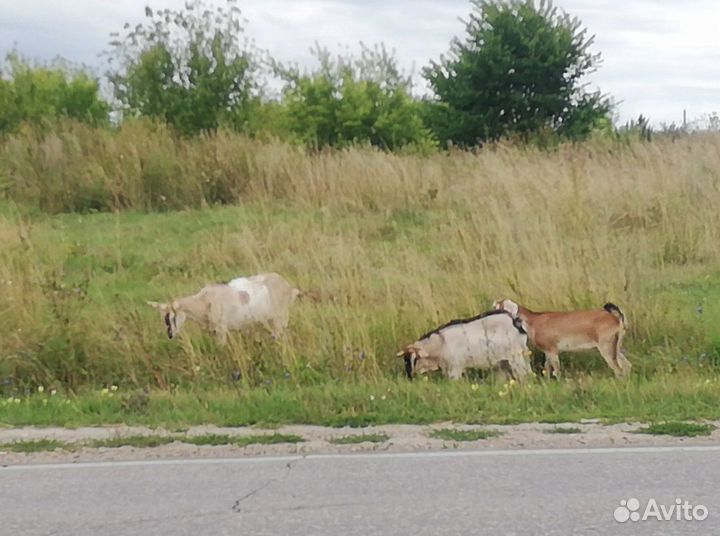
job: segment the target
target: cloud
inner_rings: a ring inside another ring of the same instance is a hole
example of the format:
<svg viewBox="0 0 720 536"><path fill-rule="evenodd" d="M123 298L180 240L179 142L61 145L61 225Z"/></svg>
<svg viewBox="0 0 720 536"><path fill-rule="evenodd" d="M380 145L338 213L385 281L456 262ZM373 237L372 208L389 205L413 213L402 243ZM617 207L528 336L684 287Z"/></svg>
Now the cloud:
<svg viewBox="0 0 720 536"><path fill-rule="evenodd" d="M580 18L591 34L596 34L593 50L601 52L604 60L600 69L589 78L591 86L600 88L622 102L619 108L620 119L624 121L643 113L656 122L680 120L684 108L691 117L718 110L718 81L720 77L720 54L717 44L717 22L720 18L720 3L715 0L626 0L619 4L617 0L556 0L555 5ZM466 0L283 0L241 1L237 2L247 20L247 35L282 61L311 66L314 62L309 50L315 41L334 49L340 44L356 48L359 41L369 44L381 42L394 49L403 67L408 71L414 68L417 82L422 82L419 73L422 67L448 50L450 39L464 30L458 17L466 17L471 6ZM133 24L141 21L146 2L156 8L181 7L184 0L125 0L121 2L90 0L59 2L48 0L28 0L19 2L4 2L0 10L0 50L7 51L16 43L20 51L32 58L49 59L58 55L102 69L103 64L97 53L106 49L110 31L118 31L127 20Z"/></svg>

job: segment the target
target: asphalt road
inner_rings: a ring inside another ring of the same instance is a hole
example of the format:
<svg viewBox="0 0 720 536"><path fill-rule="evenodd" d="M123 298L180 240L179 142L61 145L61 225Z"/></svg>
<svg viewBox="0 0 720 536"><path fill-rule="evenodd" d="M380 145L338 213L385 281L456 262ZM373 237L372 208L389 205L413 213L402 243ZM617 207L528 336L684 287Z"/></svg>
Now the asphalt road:
<svg viewBox="0 0 720 536"><path fill-rule="evenodd" d="M720 446L696 447L443 452L292 456L263 458L209 459L55 465L20 465L0 468L0 535L33 535L103 536L124 535L359 535L448 535L471 534L504 535L649 535L720 534ZM617 522L613 517L620 500L639 499L641 515L650 499L669 509L677 499L707 508L706 520L636 521Z"/></svg>

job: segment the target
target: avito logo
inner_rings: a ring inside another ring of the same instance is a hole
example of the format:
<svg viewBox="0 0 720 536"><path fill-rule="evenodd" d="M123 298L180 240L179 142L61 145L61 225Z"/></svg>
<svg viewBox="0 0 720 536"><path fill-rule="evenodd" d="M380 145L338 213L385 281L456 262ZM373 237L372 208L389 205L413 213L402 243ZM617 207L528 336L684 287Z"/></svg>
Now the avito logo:
<svg viewBox="0 0 720 536"><path fill-rule="evenodd" d="M703 505L692 505L689 501L676 498L675 502L669 506L663 504L659 504L654 498L650 498L643 509L641 503L637 498L631 498L629 499L620 501L620 505L614 511L614 516L615 520L621 523L629 521L636 522L651 519L662 521L703 521L708 517L709 513L707 508Z"/></svg>

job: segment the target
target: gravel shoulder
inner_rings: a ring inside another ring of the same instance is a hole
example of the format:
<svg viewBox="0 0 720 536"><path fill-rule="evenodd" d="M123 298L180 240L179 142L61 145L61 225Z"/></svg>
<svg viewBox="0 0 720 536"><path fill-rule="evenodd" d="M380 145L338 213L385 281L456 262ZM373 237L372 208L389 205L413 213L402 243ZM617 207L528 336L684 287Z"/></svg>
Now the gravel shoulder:
<svg viewBox="0 0 720 536"><path fill-rule="evenodd" d="M29 453L19 453L0 449L0 465L39 463L67 463L180 458L209 458L295 454L367 452L372 451L402 452L450 449L471 449L575 448L640 446L701 445L720 444L720 421L714 421L717 428L709 437L675 437L634 433L642 426L639 422L606 425L595 422L556 424L531 423L505 426L497 425L476 426L441 423L426 426L414 425L389 425L360 428L332 428L317 426L293 425L270 429L248 427L238 428L223 428L212 426L196 426L182 432L127 426L87 427L78 429L28 427L0 429L0 445L17 441L32 441L47 439L79 444L87 441L137 436L200 436L210 434L233 436L247 436L279 433L299 435L304 441L296 443L253 444L243 447L230 445L198 446L177 441L162 446L143 448L129 446L95 448L80 446L71 451L60 449ZM430 437L431 431L449 428L460 430L490 430L501 433L495 437L473 441L444 440ZM382 433L388 438L380 442L364 442L349 444L334 444L331 440L350 436ZM555 428L578 428L578 433L552 433Z"/></svg>

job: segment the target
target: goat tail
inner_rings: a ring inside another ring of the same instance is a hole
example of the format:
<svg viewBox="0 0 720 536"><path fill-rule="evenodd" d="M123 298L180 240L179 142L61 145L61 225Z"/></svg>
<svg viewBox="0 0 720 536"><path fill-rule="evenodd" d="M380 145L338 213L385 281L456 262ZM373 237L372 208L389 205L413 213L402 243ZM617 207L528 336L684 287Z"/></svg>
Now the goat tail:
<svg viewBox="0 0 720 536"><path fill-rule="evenodd" d="M324 296L320 288L315 288L306 290L302 290L295 288L297 289L293 289L296 298L303 299L308 299L313 302L318 303L322 301Z"/></svg>
<svg viewBox="0 0 720 536"><path fill-rule="evenodd" d="M612 303L608 302L603 307L603 309L614 316L619 319L623 327L623 328L627 328L624 314L618 306Z"/></svg>

